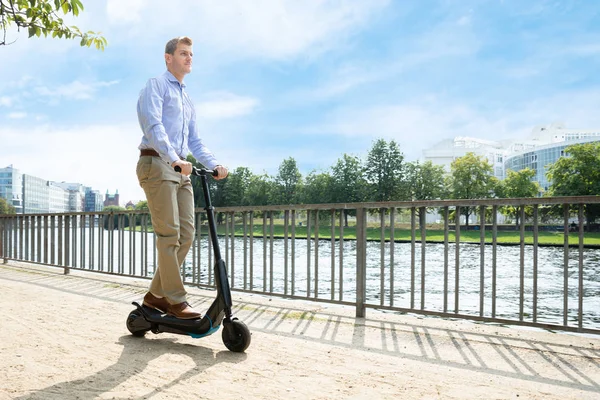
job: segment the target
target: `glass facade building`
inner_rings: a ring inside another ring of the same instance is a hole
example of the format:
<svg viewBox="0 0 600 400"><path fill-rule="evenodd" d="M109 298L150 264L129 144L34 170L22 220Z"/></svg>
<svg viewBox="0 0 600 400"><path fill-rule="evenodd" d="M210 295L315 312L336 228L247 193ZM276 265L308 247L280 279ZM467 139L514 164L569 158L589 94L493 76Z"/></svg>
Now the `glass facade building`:
<svg viewBox="0 0 600 400"><path fill-rule="evenodd" d="M0 197L4 198L8 203L14 207L17 213L23 213L23 175L16 169L11 166L0 169Z"/></svg>
<svg viewBox="0 0 600 400"><path fill-rule="evenodd" d="M505 170L512 170L517 172L526 168L529 168L535 171L535 177L532 179L538 182L544 191L548 190L551 184L546 175L548 167L556 162L559 158L564 156L566 148L574 144L585 143L600 142L600 133L597 137L579 138L572 138L569 140L536 147L523 152L512 155L506 159L505 166Z"/></svg>
<svg viewBox="0 0 600 400"><path fill-rule="evenodd" d="M103 210L103 199L99 192L77 183L58 183L22 173L10 165L0 169L0 197L4 199L15 208L16 214L77 212L84 211L96 212Z"/></svg>
<svg viewBox="0 0 600 400"><path fill-rule="evenodd" d="M85 212L95 212L102 211L103 207L103 198L99 191L88 188L85 195Z"/></svg>

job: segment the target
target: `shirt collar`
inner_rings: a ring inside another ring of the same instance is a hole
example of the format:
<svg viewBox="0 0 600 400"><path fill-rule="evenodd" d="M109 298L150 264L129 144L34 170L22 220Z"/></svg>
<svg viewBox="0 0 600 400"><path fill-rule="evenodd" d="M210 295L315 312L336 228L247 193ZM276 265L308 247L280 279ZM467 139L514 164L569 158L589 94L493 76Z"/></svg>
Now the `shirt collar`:
<svg viewBox="0 0 600 400"><path fill-rule="evenodd" d="M177 79L170 71L166 70L164 74L165 77L170 81L178 84L182 87L185 88L186 86L184 82L182 82L180 83Z"/></svg>

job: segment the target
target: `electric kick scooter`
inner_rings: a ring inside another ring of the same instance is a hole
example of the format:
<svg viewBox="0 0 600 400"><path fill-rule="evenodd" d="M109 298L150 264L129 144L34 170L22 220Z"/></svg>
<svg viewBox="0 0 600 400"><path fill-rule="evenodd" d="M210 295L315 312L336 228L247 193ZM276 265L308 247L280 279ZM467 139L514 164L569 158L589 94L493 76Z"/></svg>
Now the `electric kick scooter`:
<svg viewBox="0 0 600 400"><path fill-rule="evenodd" d="M216 171L193 168L192 174L200 177L204 194L211 242L213 247L215 259L214 272L217 294L215 299L204 316L200 319L186 320L177 318L150 307L133 302L136 307L128 316L126 322L127 327L131 334L137 337L143 337L149 330L155 334L164 332L191 336L195 338L201 338L213 334L223 325L222 336L223 343L231 352L244 352L251 343L251 333L245 324L236 318L232 318L232 301L226 266L221 256L217 235L213 208L211 203L207 179L208 174L216 176ZM180 168L176 165L175 170L181 172Z"/></svg>

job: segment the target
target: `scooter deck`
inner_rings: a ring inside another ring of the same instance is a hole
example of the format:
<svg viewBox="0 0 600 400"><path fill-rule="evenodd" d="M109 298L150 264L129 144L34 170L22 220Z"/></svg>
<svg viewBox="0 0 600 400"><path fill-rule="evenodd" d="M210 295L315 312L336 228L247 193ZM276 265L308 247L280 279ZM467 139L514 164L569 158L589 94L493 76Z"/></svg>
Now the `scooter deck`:
<svg viewBox="0 0 600 400"><path fill-rule="evenodd" d="M141 305L136 302L132 302L144 315L147 320L151 322L172 326L176 326L183 329L188 328L193 330L199 328L202 320L202 318L188 319L181 319L167 314L154 308L145 305Z"/></svg>

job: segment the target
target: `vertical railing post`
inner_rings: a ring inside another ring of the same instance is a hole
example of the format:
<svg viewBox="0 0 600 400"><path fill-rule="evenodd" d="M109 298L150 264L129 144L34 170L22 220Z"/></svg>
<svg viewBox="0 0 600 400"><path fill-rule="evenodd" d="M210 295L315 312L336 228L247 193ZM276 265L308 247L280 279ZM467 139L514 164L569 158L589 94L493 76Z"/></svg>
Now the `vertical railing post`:
<svg viewBox="0 0 600 400"><path fill-rule="evenodd" d="M460 206L456 206L455 211L455 277L454 292L454 313L459 313L460 275L460 218L461 210Z"/></svg>
<svg viewBox="0 0 600 400"><path fill-rule="evenodd" d="M6 247L5 243L6 239L5 224L5 219L3 218L4 219L0 219L0 255L3 259L3 264L7 264L8 262L7 256L4 250Z"/></svg>
<svg viewBox="0 0 600 400"><path fill-rule="evenodd" d="M366 300L366 210L363 207L357 208L356 223L356 318L365 318L366 310L365 304Z"/></svg>
<svg viewBox="0 0 600 400"><path fill-rule="evenodd" d="M563 325L566 327L568 324L568 307L569 287L568 283L569 275L569 225L568 221L570 213L569 206L567 202L563 206Z"/></svg>
<svg viewBox="0 0 600 400"><path fill-rule="evenodd" d="M70 216L65 214L64 219L64 247L65 245L64 252L64 274L66 275L70 273L69 265L70 263Z"/></svg>

